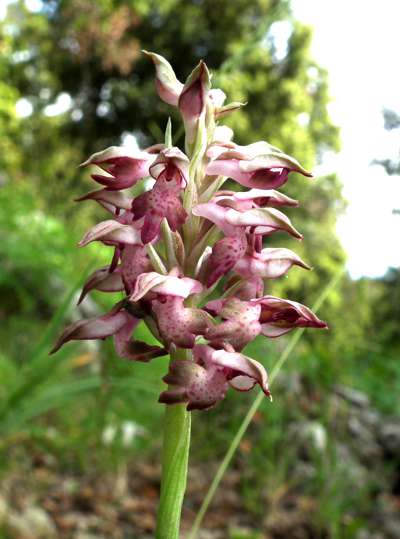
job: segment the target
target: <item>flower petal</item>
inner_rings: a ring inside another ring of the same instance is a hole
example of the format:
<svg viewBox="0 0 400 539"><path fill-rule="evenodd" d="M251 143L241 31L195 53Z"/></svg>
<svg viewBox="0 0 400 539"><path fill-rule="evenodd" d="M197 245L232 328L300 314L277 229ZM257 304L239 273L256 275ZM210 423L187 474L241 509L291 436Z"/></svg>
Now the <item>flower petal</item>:
<svg viewBox="0 0 400 539"><path fill-rule="evenodd" d="M146 248L144 246L136 245L129 245L124 247L121 254L121 263L120 268L122 279L128 294L132 293L137 277L141 274L152 270L152 266L147 254Z"/></svg>
<svg viewBox="0 0 400 539"><path fill-rule="evenodd" d="M185 298L194 293L199 293L202 291L202 287L201 283L193 279L186 277L180 278L173 275L164 275L154 272L140 274L136 281L134 290L130 298L131 301L138 301L151 291L158 294L176 296Z"/></svg>
<svg viewBox="0 0 400 539"><path fill-rule="evenodd" d="M128 197L124 193L117 191L111 191L107 189L102 189L98 190L92 191L76 199L76 201L92 200L96 201L108 211L114 213L122 209L126 210L130 210L132 202L132 198Z"/></svg>
<svg viewBox="0 0 400 539"><path fill-rule="evenodd" d="M232 269L246 252L247 244L246 237L242 234L234 236L226 237L219 241L213 246L211 254L207 260L206 265L206 284L209 289L215 282Z"/></svg>
<svg viewBox="0 0 400 539"><path fill-rule="evenodd" d="M262 325L262 334L268 337L276 337L284 334L296 327L310 327L322 329L327 328L327 324L321 320L307 307L299 303L292 301L272 296L264 296L261 298L252 300L251 303L258 304L261 306L260 322Z"/></svg>
<svg viewBox="0 0 400 539"><path fill-rule="evenodd" d="M287 216L280 211L274 208L257 208L243 212L239 212L233 209L227 209L225 216L226 222L234 226L247 226L256 227L254 233L257 234L268 235L277 231L285 231L298 239L302 239L302 235L294 228Z"/></svg>
<svg viewBox="0 0 400 539"><path fill-rule="evenodd" d="M141 245L140 233L134 226L122 224L115 220L106 220L94 226L87 232L79 243L79 246L83 247L94 241L101 241L107 244L115 245L120 243L130 245Z"/></svg>
<svg viewBox="0 0 400 539"><path fill-rule="evenodd" d="M187 142L190 144L194 142L199 118L205 113L207 99L210 86L210 75L206 64L201 60L189 76L186 81L179 97L178 105L182 115L184 123Z"/></svg>
<svg viewBox="0 0 400 539"><path fill-rule="evenodd" d="M184 85L177 79L173 69L169 62L165 58L160 55L150 52L144 50L143 52L150 57L154 64L156 69L156 80L155 82L158 95L163 101L171 105L176 106L178 105L178 101Z"/></svg>
<svg viewBox="0 0 400 539"><path fill-rule="evenodd" d="M243 277L247 278L255 276L272 279L277 278L285 274L294 265L302 267L306 269L311 269L307 264L303 262L301 258L292 251L285 248L265 248L260 253L254 252L243 256L235 265L234 271Z"/></svg>
<svg viewBox="0 0 400 539"><path fill-rule="evenodd" d="M167 296L161 300L152 300L152 308L156 318L158 327L164 343L169 347L172 343L181 348L193 348L195 343L195 339L197 335L204 335L210 325L209 316L206 312L199 309L187 308L183 305L184 298L171 296Z"/></svg>
<svg viewBox="0 0 400 539"><path fill-rule="evenodd" d="M263 366L255 360L242 354L233 352L228 352L224 350L215 350L212 354L212 359L214 363L220 366L233 371L230 376L230 385L236 389L243 391L247 391L251 389L257 382L266 395L270 397L270 392L268 386L268 376Z"/></svg>
<svg viewBox="0 0 400 539"><path fill-rule="evenodd" d="M180 178L178 184L176 180L168 181L164 178L157 180L155 185L152 190L145 193L136 198L132 204L132 211L135 221L144 217L144 221L141 232L141 240L146 244L150 242L158 236L163 218L166 218L172 230L176 231L178 227L184 223L187 217L186 211L184 210L180 196Z"/></svg>
<svg viewBox="0 0 400 539"><path fill-rule="evenodd" d="M117 304L108 314L102 316L75 322L67 327L58 339L50 353L54 353L60 349L64 344L72 340L82 340L103 339L112 335L119 331L131 318L127 312L120 309Z"/></svg>
<svg viewBox="0 0 400 539"><path fill-rule="evenodd" d="M117 190L131 187L139 180L149 175L149 168L151 164L157 156L146 151L134 150L124 147L113 146L94 154L80 166L96 165L102 168L107 174L105 175L93 174L92 178L99 183L106 186L110 190Z"/></svg>
<svg viewBox="0 0 400 539"><path fill-rule="evenodd" d="M105 266L95 271L89 276L84 285L78 301L78 305L82 302L86 295L92 290L96 290L104 292L115 292L124 290L124 286L119 268L112 272L110 272L110 266Z"/></svg>

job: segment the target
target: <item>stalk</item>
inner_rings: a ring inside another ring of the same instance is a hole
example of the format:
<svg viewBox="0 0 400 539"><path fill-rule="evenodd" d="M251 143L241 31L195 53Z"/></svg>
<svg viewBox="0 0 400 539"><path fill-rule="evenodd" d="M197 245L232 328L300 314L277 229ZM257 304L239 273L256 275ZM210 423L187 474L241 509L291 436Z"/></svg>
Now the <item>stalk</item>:
<svg viewBox="0 0 400 539"><path fill-rule="evenodd" d="M186 488L190 439L191 415L186 409L186 404L176 404L174 405L166 406L164 424L161 485L160 501L157 518L156 539L179 539L179 534L182 505ZM189 360L190 351L177 349L171 352L171 360Z"/></svg>

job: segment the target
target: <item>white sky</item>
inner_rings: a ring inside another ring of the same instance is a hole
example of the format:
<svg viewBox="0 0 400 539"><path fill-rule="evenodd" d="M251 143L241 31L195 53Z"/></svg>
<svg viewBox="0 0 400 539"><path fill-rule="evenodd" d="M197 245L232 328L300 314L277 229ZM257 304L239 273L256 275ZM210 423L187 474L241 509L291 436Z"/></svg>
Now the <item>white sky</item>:
<svg viewBox="0 0 400 539"><path fill-rule="evenodd" d="M364 275L375 276L383 274L388 266L400 266L399 234L400 230L400 215L392 215L392 208L400 208L400 177L388 177L381 167L369 165L374 158L397 157L399 149L399 132L387 132L383 129L382 108L387 107L400 111L400 65L399 61L400 45L400 0L384 0L376 1L358 0L291 0L296 19L314 26L313 55L320 65L328 69L331 93L333 100L330 110L333 119L341 128L342 151L338 157L325 163L322 171L336 171L344 184L344 193L349 202L347 214L338 222L338 232L349 257L348 267L353 277Z"/></svg>

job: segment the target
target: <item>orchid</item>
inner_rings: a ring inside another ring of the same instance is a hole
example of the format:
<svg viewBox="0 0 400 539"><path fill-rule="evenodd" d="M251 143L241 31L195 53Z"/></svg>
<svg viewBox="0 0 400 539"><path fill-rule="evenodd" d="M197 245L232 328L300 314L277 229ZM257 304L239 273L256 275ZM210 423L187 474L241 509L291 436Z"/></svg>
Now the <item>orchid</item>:
<svg viewBox="0 0 400 539"><path fill-rule="evenodd" d="M243 353L244 348L258 336L276 338L296 328L325 328L326 324L307 307L294 301L265 294L270 280L280 278L296 266L307 270L312 269L291 249L263 246L272 234L284 232L299 240L303 238L280 208L296 207L298 202L275 190L285 184L292 172L312 177L297 160L264 141L242 146L234 143L232 129L217 122L243 105L236 102L225 105L226 96L219 88L211 89L211 76L205 63L201 61L184 83L178 80L171 65L160 55L146 51L156 67L155 85L160 98L180 112L185 130L185 145L182 150L172 144L171 123L167 124L165 140L144 150L113 146L92 155L82 166L92 166L91 179L104 186L78 198L79 202L93 200L106 210L107 217L88 231L79 243L81 247L98 241L111 248L110 263L94 271L85 281L79 303L94 290L124 295L109 312L91 319L78 321L67 327L54 346L53 353L69 341L113 338L117 356L134 361L146 361L169 354L172 359L163 380L168 386L158 400L167 405L163 473L164 479L170 466L176 466L175 451L182 456L182 466L176 487L182 494L171 497L172 482L163 483L159 516L158 537L177 538L180 513L189 439L190 411L209 409L223 399L230 388L240 391L249 391L257 384L269 398L268 376L264 366ZM133 335L140 322L147 325L158 344L147 344L136 340ZM222 190L226 179L236 182L236 190Z"/></svg>

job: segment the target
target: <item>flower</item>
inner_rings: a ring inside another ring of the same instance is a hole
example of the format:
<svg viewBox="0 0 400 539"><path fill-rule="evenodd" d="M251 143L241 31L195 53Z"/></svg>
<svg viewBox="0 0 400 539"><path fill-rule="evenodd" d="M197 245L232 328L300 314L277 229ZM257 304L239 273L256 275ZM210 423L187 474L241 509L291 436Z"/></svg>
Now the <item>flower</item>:
<svg viewBox="0 0 400 539"><path fill-rule="evenodd" d="M98 190L92 191L76 199L77 202L88 200L94 200L100 204L104 208L111 213L116 215L120 214L124 210L130 210L132 203L132 198L123 193L119 191L111 191L106 188Z"/></svg>
<svg viewBox="0 0 400 539"><path fill-rule="evenodd" d="M136 302L145 297L149 301L163 342L168 347L173 344L182 348L193 348L196 336L205 334L210 324L210 318L206 312L200 309L186 307L183 300L194 293L200 293L202 289L201 283L193 279L172 274L168 275L162 275L155 272L142 274L137 278L134 293L130 296L130 300Z"/></svg>
<svg viewBox="0 0 400 539"><path fill-rule="evenodd" d="M199 204L192 210L194 215L203 217L211 221L222 230L226 237L216 243L213 248L207 263L207 287L212 286L217 280L239 264L239 268L248 273L252 268L256 266L255 262L259 262L257 268L263 266L266 274L266 267L268 263L268 254L257 255L255 246L262 244L262 236L271 234L278 231L284 231L300 239L302 238L301 234L295 229L288 218L277 209L268 207L259 207L258 204L293 204L297 202L292 199L285 200L285 197L280 197L273 191L264 191L256 190L251 196L241 198L230 194L218 194L208 203ZM307 267L293 252L289 257L289 251L281 255L291 259L287 269L295 263ZM274 269L278 270L279 261L276 255ZM244 262L240 263L248 250L248 255ZM272 260L270 260L270 273L272 273ZM270 259L274 256L271 252Z"/></svg>
<svg viewBox="0 0 400 539"><path fill-rule="evenodd" d="M302 235L294 228L287 216L277 209L268 207L256 207L244 210L236 209L228 206L224 206L213 200L207 203L199 204L192 209L194 215L203 217L211 221L221 229L226 236L237 235L239 227L244 231L249 231L250 226L255 229L251 232L260 235L269 235L278 231L285 231L298 239L302 239Z"/></svg>
<svg viewBox="0 0 400 539"><path fill-rule="evenodd" d="M261 333L262 329L260 322L261 306L250 301L243 301L233 296L223 300L215 300L208 303L205 307L206 310L215 316L221 316L222 322L210 328L206 333L205 337L209 342L221 345L228 343L237 351L241 351L245 346Z"/></svg>
<svg viewBox="0 0 400 539"><path fill-rule="evenodd" d="M166 354L166 350L156 346L150 346L143 342L139 341L132 341L130 337L139 320L122 308L122 304L118 303L108 314L86 320L81 320L72 324L66 328L53 347L50 353L55 353L66 343L72 340L83 340L104 339L110 336L114 336L114 340L115 348L119 356L127 359L146 362L155 357L158 357Z"/></svg>
<svg viewBox="0 0 400 539"><path fill-rule="evenodd" d="M187 403L187 410L202 409L207 409L215 405L218 401L223 399L229 386L239 391L249 391L258 383L266 396L270 397L267 374L263 366L258 362L244 355L222 349L216 349L207 345L195 345L194 350L194 361L174 361L170 365L168 374L163 379L170 387L160 395L159 401L166 404Z"/></svg>
<svg viewBox="0 0 400 539"><path fill-rule="evenodd" d="M285 154L278 149L263 141L245 146L240 146L234 143L216 143L211 145L206 154L211 159L206 168L206 174L211 175L220 175L232 178L242 185L251 188L274 189L283 185L286 181L290 172L298 172L311 178L312 174L308 172L293 158Z"/></svg>
<svg viewBox="0 0 400 539"><path fill-rule="evenodd" d="M141 179L149 175L149 167L157 157L156 152L159 147L148 148L148 151L133 150L125 147L112 146L102 151L95 153L87 160L80 165L83 167L90 165L95 165L104 171L101 173L95 173L91 175L92 179L105 186L109 190L116 190L125 189L133 186Z"/></svg>
<svg viewBox="0 0 400 539"><path fill-rule="evenodd" d="M157 158L150 168L150 172L156 180L154 187L149 191L139 196L133 200L131 208L134 222L143 218L145 218L141 230L141 239L144 244L151 242L158 236L162 221L165 217L171 229L175 231L185 222L187 214L183 207L180 195L182 189L187 185L188 179L188 158L177 148L169 148L171 149L162 150Z"/></svg>
<svg viewBox="0 0 400 539"><path fill-rule="evenodd" d="M265 296L258 299L252 300L252 302L261 306L260 322L262 327L262 334L267 337L274 338L282 335L290 331L295 328L308 328L327 329L327 324L321 320L307 307L297 302L272 296Z"/></svg>
<svg viewBox="0 0 400 539"><path fill-rule="evenodd" d="M200 61L196 68L192 72L187 79L180 94L178 104L182 117L185 128L186 135L186 139L189 144L193 143L195 139L200 118L205 115L210 85L210 77L208 69L204 62Z"/></svg>
<svg viewBox="0 0 400 539"><path fill-rule="evenodd" d="M126 224L129 218L129 214L125 213L123 216L115 220L110 219L99 223L90 229L84 236L78 245L83 247L94 241L100 241L107 245L119 246L120 244L129 245L141 245L140 229L132 224ZM130 219L132 221L132 216L131 214Z"/></svg>
<svg viewBox="0 0 400 539"><path fill-rule="evenodd" d="M259 334L269 337L278 337L298 327L326 328L327 324L319 319L310 309L299 303L267 295L245 301L233 296L227 298L223 300L215 300L208 303L204 308L212 314L220 316L223 321L219 324L211 327L204 336L209 342L221 344L227 343L232 346L235 350L240 351Z"/></svg>
<svg viewBox="0 0 400 539"><path fill-rule="evenodd" d="M246 279L253 276L272 279L280 277L288 272L289 269L294 265L307 269L311 269L299 256L289 249L285 248L266 248L258 252L254 249L249 253L245 254L234 266L234 271Z"/></svg>

